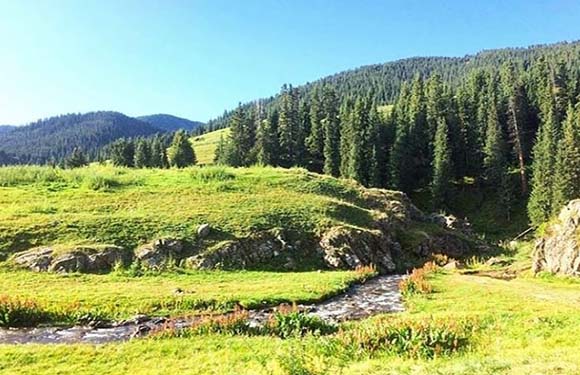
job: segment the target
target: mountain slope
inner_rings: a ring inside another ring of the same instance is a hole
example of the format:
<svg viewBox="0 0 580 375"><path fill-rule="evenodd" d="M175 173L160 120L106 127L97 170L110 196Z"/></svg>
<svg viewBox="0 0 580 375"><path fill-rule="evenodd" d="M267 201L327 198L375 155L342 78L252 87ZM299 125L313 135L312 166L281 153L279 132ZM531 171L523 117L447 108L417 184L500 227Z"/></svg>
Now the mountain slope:
<svg viewBox="0 0 580 375"><path fill-rule="evenodd" d="M415 75L419 74L425 77L434 72L439 73L444 81L453 85L465 78L471 71L482 68L497 68L503 63L510 60L518 64L528 65L532 61L544 55L555 57L569 63L580 56L580 41L536 45L525 48L512 48L485 50L475 54L462 57L413 57L385 63L365 66L331 75L297 87L300 97L308 98L314 89L323 85L329 85L335 88L341 100L371 93L375 101L379 104L392 104L397 97L403 83L412 79ZM232 112L227 110L225 114L209 121L207 126L211 130L219 129L226 126ZM266 108L278 105L277 100L279 95L260 100ZM256 101L244 104L246 108L252 105Z"/></svg>
<svg viewBox="0 0 580 375"><path fill-rule="evenodd" d="M0 151L16 159L20 163L44 163L53 160L59 160L70 154L74 148L80 148L90 155L95 155L99 148L119 138L128 137L148 136L162 131L150 124L116 112L92 112L84 114L68 114L41 120L26 126L18 127L9 132L0 134Z"/></svg>
<svg viewBox="0 0 580 375"><path fill-rule="evenodd" d="M172 132L181 129L185 130L190 131L204 125L204 123L196 121L193 121L175 116L166 114L155 114L151 115L136 117L140 120L148 123L164 131Z"/></svg>

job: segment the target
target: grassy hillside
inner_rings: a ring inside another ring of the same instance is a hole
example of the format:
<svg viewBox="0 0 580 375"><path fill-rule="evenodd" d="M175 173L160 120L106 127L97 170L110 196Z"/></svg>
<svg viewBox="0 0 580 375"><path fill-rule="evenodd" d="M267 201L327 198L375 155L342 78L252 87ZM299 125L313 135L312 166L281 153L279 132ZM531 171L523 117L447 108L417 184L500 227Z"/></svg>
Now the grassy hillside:
<svg viewBox="0 0 580 375"><path fill-rule="evenodd" d="M224 137L224 139L228 136L229 132L229 128L226 128L201 135L197 136L192 139L192 144L196 153L198 164L204 165L213 164L216 149L221 137Z"/></svg>
<svg viewBox="0 0 580 375"><path fill-rule="evenodd" d="M332 225L339 223L368 228L373 220L373 212L361 202L357 185L297 169L289 170L257 167L240 169L218 167L194 168L179 170L140 170L94 165L83 169L64 170L47 167L0 167L0 252L9 253L42 245L114 244L132 248L154 239L167 236L185 239L194 238L198 224L209 223L214 229L208 241L220 241L262 230L277 228L303 234L314 234Z"/></svg>

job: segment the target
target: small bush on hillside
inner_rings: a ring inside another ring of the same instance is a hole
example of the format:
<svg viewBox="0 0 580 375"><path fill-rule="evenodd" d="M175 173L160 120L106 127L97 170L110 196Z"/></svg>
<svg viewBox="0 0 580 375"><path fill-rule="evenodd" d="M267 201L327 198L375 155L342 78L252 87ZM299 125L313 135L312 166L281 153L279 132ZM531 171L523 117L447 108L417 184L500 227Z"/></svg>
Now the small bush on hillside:
<svg viewBox="0 0 580 375"><path fill-rule="evenodd" d="M432 358L450 355L468 346L475 324L468 320L438 320L432 319L412 320L383 318L374 320L354 326L352 329L341 331L337 334L337 340L347 349L359 355L371 355L381 352L418 358Z"/></svg>

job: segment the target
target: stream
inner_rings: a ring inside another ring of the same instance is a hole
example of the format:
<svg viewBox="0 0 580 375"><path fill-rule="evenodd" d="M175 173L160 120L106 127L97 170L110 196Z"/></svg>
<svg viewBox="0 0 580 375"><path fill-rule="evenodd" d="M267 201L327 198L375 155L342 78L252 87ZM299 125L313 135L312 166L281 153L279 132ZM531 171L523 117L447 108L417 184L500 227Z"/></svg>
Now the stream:
<svg viewBox="0 0 580 375"><path fill-rule="evenodd" d="M326 321L337 323L343 321L360 319L381 313L403 312L404 307L398 285L404 276L400 275L388 275L374 278L362 284L352 286L346 292L319 303L303 305L298 305L299 310L317 316ZM0 344L24 344L29 343L52 344L66 344L79 343L100 344L128 340L139 337L145 337L150 331L161 327L170 320L163 318L137 316L129 320L115 323L103 328L98 328L86 326L62 327L0 328ZM249 323L256 326L264 324L275 310L274 308L249 310ZM201 318L198 317L172 319L171 321L176 329L182 329L190 326Z"/></svg>

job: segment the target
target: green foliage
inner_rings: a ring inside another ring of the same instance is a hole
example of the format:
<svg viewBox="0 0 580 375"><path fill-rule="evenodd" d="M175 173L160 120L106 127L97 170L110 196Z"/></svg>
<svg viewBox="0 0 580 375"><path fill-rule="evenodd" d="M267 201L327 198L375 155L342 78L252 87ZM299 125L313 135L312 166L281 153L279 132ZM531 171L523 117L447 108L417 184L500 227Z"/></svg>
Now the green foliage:
<svg viewBox="0 0 580 375"><path fill-rule="evenodd" d="M553 213L558 214L562 207L567 204L569 200L580 198L580 104L575 111L570 105L567 112L567 117L563 127L563 134L558 144L555 165L554 189L553 204Z"/></svg>
<svg viewBox="0 0 580 375"><path fill-rule="evenodd" d="M433 207L440 208L444 207L448 199L450 193L451 169L451 153L448 144L448 130L445 118L440 118L435 136L434 144L433 177L431 188Z"/></svg>
<svg viewBox="0 0 580 375"><path fill-rule="evenodd" d="M38 304L31 300L26 300L14 298L4 295L0 295L0 327L9 327L32 326L50 321L52 318L51 314L39 307Z"/></svg>
<svg viewBox="0 0 580 375"><path fill-rule="evenodd" d="M336 332L338 328L335 325L327 323L319 318L318 317L294 310L295 311L279 311L275 313L272 320L265 327L267 331L276 335L282 338L299 337L303 336L307 334L324 335L330 334Z"/></svg>
<svg viewBox="0 0 580 375"><path fill-rule="evenodd" d="M185 131L181 130L175 133L171 146L168 151L167 155L169 163L172 167L182 168L193 165L197 162L195 153L193 149Z"/></svg>
<svg viewBox="0 0 580 375"><path fill-rule="evenodd" d="M553 211L553 179L555 163L556 147L558 136L557 122L553 99L549 99L553 104L548 106L548 112L544 114L543 122L538 133L538 139L534 147L533 152L534 158L532 166L532 188L528 205L528 214L533 225L537 226L548 220Z"/></svg>
<svg viewBox="0 0 580 375"><path fill-rule="evenodd" d="M338 336L339 341L353 352L360 354L372 355L381 352L416 358L425 358L430 359L453 354L468 347L475 325L472 321L468 320L425 319L421 320L378 318L370 322L366 322L349 330L342 331Z"/></svg>

